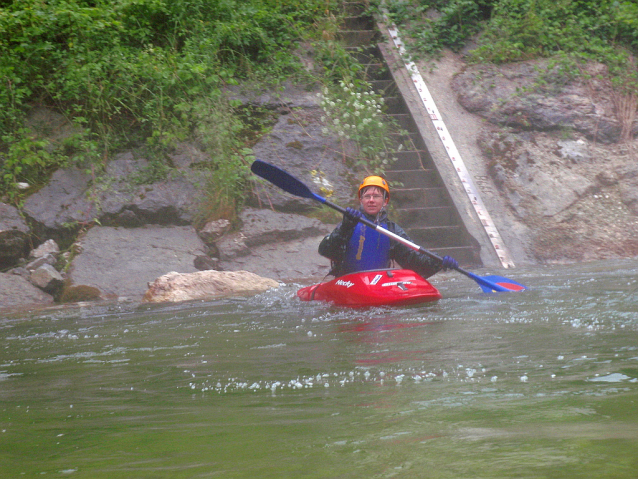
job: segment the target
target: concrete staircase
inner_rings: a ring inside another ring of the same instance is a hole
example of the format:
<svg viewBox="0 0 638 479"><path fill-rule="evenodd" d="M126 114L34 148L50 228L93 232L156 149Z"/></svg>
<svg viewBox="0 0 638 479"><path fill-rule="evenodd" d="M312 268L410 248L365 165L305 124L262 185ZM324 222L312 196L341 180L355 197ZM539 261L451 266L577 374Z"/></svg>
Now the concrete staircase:
<svg viewBox="0 0 638 479"><path fill-rule="evenodd" d="M384 99L387 106L386 115L395 120L407 134L398 139L409 148L394 155L399 159L385 173L391 185L392 218L404 228L413 241L428 250L441 256L450 255L457 259L462 266L481 266L482 262L480 253L481 245L469 231L434 162L428 148L402 93L384 56L384 49L378 46L383 39L377 28L373 17L365 13L365 6L357 2L343 4L344 17L338 38L363 66L365 78Z"/></svg>

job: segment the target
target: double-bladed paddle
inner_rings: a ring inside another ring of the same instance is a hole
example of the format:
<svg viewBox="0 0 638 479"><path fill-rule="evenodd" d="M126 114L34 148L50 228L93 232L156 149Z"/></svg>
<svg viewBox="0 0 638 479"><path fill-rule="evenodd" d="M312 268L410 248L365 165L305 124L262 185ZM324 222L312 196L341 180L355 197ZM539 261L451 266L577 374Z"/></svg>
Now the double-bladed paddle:
<svg viewBox="0 0 638 479"><path fill-rule="evenodd" d="M346 210L311 191L303 182L280 168L260 160L255 160L251 166L251 171L255 174L293 195L318 201L344 214ZM459 266L454 269L475 281L484 292L497 292L520 291L528 288L513 280L504 277L493 275L481 277L465 270ZM413 243L362 217L358 221L386 236L416 251L442 262L443 258L432 252L428 251Z"/></svg>

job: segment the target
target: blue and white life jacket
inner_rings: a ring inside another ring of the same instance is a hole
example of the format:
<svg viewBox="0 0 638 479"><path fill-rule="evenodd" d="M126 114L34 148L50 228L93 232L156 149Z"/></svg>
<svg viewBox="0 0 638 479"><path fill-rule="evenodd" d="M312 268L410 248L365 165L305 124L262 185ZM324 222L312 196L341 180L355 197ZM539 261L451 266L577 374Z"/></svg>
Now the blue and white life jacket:
<svg viewBox="0 0 638 479"><path fill-rule="evenodd" d="M391 243L390 238L359 222L355 227L346 248L346 252L343 267L345 273L383 268L389 267L390 263L389 255ZM387 226L384 222L380 227L387 228Z"/></svg>

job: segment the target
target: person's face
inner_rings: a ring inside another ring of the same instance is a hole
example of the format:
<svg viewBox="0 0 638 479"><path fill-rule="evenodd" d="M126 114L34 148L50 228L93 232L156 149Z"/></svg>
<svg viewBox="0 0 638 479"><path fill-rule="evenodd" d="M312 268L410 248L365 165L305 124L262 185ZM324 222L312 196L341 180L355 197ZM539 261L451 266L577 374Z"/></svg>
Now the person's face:
<svg viewBox="0 0 638 479"><path fill-rule="evenodd" d="M384 190L378 187L367 187L362 193L360 199L360 203L365 213L369 215L373 216L377 215L382 208L388 203L388 199L384 199Z"/></svg>

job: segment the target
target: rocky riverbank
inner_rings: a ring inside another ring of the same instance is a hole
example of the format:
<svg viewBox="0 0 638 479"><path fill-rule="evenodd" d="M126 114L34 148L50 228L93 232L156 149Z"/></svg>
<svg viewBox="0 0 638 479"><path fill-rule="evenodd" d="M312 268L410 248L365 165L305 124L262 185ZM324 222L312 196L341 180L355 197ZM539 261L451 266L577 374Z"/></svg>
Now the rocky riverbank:
<svg viewBox="0 0 638 479"><path fill-rule="evenodd" d="M307 216L317 206L257 180L236 228L222 219L197 228L198 207L205 197L205 171L196 167L206 156L195 144L184 143L170 157L176 168L168 178L151 184L138 184L130 180L143 173L149 162L137 151L120 152L109 164L104 177L97 179L77 168L57 171L47 186L29 196L20 209L0 203L0 308L53 304L55 298L62 301L109 299L140 301L152 281L168 272L191 273L201 270L247 271L283 282L320 279L328 272L328 261L317 254L318 240L334 226ZM544 64L530 62L504 66L464 66L462 57L447 53L433 70L426 64L421 69L449 128L517 264L548 264L638 256L638 166L635 140L620 142L622 119L616 118L611 87L602 80L568 81L537 88ZM238 90L233 95L244 102L266 106L278 113L275 125L254 147L256 157L280 166L319 190L328 183L337 204L352 204L352 179L359 176L343 163L343 144L335 137L324 133L316 94L291 86L279 97ZM39 120L61 129L65 121L51 111L33 111ZM31 250L48 240L52 251L42 254ZM638 131L634 122L632 139Z"/></svg>
<svg viewBox="0 0 638 479"><path fill-rule="evenodd" d="M0 266L6 271L0 274L0 309L82 301L111 300L140 302L155 279L170 272L193 273L203 270L246 271L279 281L291 281L324 277L330 264L316 252L319 240L335 226L306 216L315 206L309 201L292 197L271 186L257 182L244 210L239 215L237 229L224 219L209 222L197 228L200 206L206 197L207 173L196 164L205 160L205 154L192 144L182 144L171 157L175 169L168 178L154 183L137 185L131 180L144 174L150 163L136 151L122 152L109 163L104 176L97 180L85 171L73 168L56 171L47 186L29 196L20 210L7 204L0 204ZM237 97L280 111L271 132L254 147L255 155L268 161L277 162L295 174L308 176L308 168L320 169L335 179L336 201L348 203L352 188L346 179L348 171L339 156L340 144L337 138L323 134L316 94L291 87L280 97L247 97L239 90ZM38 110L38 117L52 125L62 122L56 113ZM247 290L247 276L233 290ZM46 247L32 248L45 239Z"/></svg>

